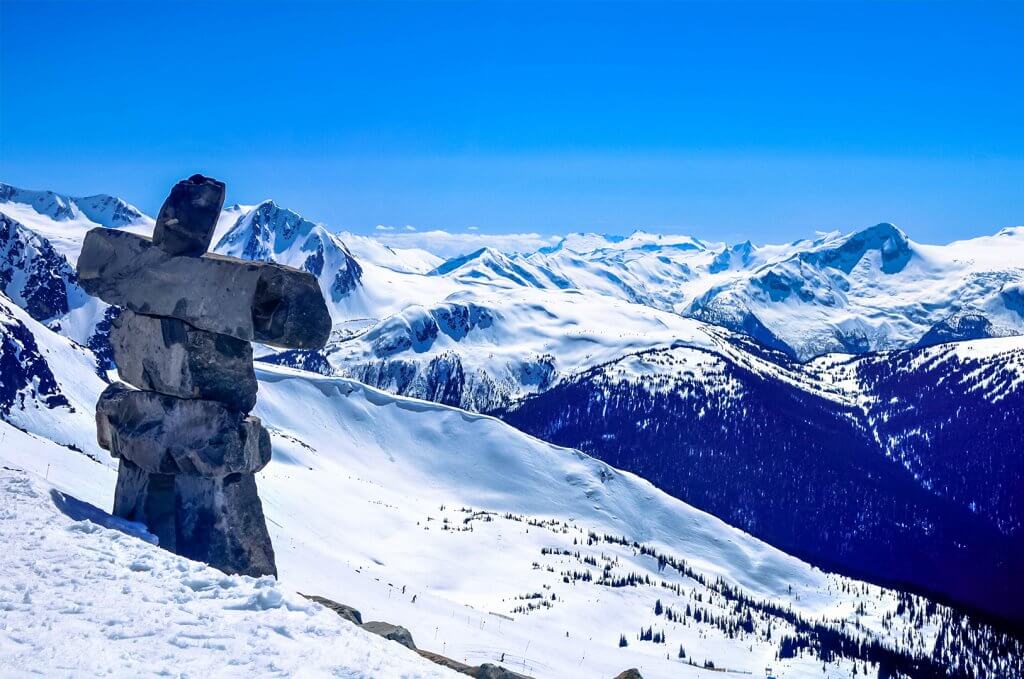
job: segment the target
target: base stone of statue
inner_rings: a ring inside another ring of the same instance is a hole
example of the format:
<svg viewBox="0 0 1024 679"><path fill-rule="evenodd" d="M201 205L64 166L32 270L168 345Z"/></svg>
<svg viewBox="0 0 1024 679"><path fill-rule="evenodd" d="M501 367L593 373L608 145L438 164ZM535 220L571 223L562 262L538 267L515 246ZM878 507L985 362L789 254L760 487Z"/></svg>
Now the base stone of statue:
<svg viewBox="0 0 1024 679"><path fill-rule="evenodd" d="M255 405L257 389L250 340L290 348L317 348L325 345L331 325L326 303L313 275L274 263L258 263L206 253L224 200L225 184L198 174L174 186L159 214L152 239L99 226L87 234L78 263L79 282L87 292L123 309L111 328L111 345L121 382L112 384L100 395L96 413L98 443L120 462L113 509L116 515L145 524L165 549L229 572L255 576L276 575L275 558L254 476L271 460L270 436L258 418L248 414Z"/></svg>

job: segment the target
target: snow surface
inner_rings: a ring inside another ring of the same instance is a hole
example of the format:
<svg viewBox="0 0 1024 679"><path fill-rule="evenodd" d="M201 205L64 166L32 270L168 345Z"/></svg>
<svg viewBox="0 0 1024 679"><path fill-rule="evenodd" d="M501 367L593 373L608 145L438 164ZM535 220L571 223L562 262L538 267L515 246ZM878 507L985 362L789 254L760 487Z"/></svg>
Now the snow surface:
<svg viewBox="0 0 1024 679"><path fill-rule="evenodd" d="M38 676L215 676L462 677L425 660L405 648L364 631L272 579L229 575L155 547L142 525L122 521L28 473L6 466L0 469L0 591L0 671L5 677ZM25 456L51 446L3 425L4 447L17 446Z"/></svg>
<svg viewBox="0 0 1024 679"><path fill-rule="evenodd" d="M857 595L842 590L853 581L823 573L661 492L648 483L579 453L536 440L492 418L389 394L340 378L321 377L284 368L259 366L259 414L271 431L275 456L258 481L282 576L280 587L328 597L360 608L365 620L378 619L408 626L419 646L471 663L498 662L538 677L613 676L626 667L638 666L646 677L718 676L684 664L674 656L681 643L696 660L754 673L771 664L779 676L822 676L821 663L808 657L775 662L776 643L756 638L730 639L713 627L669 622L654 615L655 600L680 608L688 604L723 616L731 605L693 579L658 569L656 561L628 544L586 543L590 533L624 536L681 559L713 581L720 577L757 599L781 603L813 619L859 621L867 635L903 634L903 626L884 631L881 617L896 610L896 596L876 587L857 584ZM0 464L47 478L57 490L96 507L110 507L115 476L113 459L86 456L0 422ZM178 571L167 587L185 599L146 597L140 578L150 578L155 569L94 585L96 606L122 589L174 618L178 607L211 595L204 624L217 628L227 598L233 606L259 594L257 583L242 579L232 588L189 593L185 580L193 571ZM614 575L637 573L680 587L680 596L660 585L613 588L589 582L564 583L563 570L593 570L598 577L604 566ZM61 579L27 576L36 586L32 600L76 600L64 590L49 592ZM82 633L74 617L51 614L45 621L58 634ZM98 631L124 624L128 602L122 600L117 617L95 612ZM636 630L653 625L668 635L667 645L636 641ZM108 565L119 548L90 544L82 548ZM60 659L86 672L98 658L72 656ZM303 646L317 623L306 621L293 635ZM136 540L121 567L143 558L134 549L154 550ZM850 664L829 664L826 676L847 676ZM926 645L936 632L929 626L914 631ZM95 437L91 423L80 431L79 446ZM274 614L301 618L311 613L283 608ZM538 593L548 603L538 609L524 611ZM56 426L37 417L28 422L34 427ZM619 633L630 637L630 647L618 648ZM582 560L588 555L603 566L592 569ZM224 638L193 642L235 645ZM542 548L583 555L542 554ZM772 621L776 640L786 626ZM263 621L252 621L244 630L260 629Z"/></svg>

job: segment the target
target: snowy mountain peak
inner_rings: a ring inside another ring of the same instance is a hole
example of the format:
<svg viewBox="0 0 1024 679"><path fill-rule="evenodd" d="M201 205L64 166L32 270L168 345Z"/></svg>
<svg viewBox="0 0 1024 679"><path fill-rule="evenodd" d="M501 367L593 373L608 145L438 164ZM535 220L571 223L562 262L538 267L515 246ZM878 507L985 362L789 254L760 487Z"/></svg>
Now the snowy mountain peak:
<svg viewBox="0 0 1024 679"><path fill-rule="evenodd" d="M877 250L881 253L881 270L888 275L901 271L913 255L913 250L906 234L891 223L881 223L874 226L854 232L839 239L838 243L830 242L824 246L800 255L804 261L841 270L848 275L868 251Z"/></svg>
<svg viewBox="0 0 1024 679"><path fill-rule="evenodd" d="M307 271L317 277L326 296L333 302L339 302L359 285L363 270L341 239L321 225L306 219L294 211L281 207L271 200L266 200L239 217L234 225L220 240L214 249L216 253L257 261L273 261Z"/></svg>
<svg viewBox="0 0 1024 679"><path fill-rule="evenodd" d="M272 255L286 251L299 238L307 238L317 225L291 210L279 207L273 200L265 200L238 218L235 224L216 245L215 251L247 259L264 261L272 259Z"/></svg>
<svg viewBox="0 0 1024 679"><path fill-rule="evenodd" d="M509 255L489 247L485 247L466 255L454 258L442 264L427 275L454 278L462 282L471 284L486 283L503 286L561 289L572 287L570 281L545 267L542 262L535 262L530 258L515 254Z"/></svg>
<svg viewBox="0 0 1024 679"><path fill-rule="evenodd" d="M0 289L37 320L47 320L69 312L68 287L77 281L77 277L65 258L54 250L49 242L10 217L0 214Z"/></svg>
<svg viewBox="0 0 1024 679"><path fill-rule="evenodd" d="M468 254L450 259L435 268L427 275L438 276L448 274L470 263L481 263L500 266L506 265L510 263L509 257L498 251L490 247L484 247Z"/></svg>
<svg viewBox="0 0 1024 679"><path fill-rule="evenodd" d="M22 189L0 182L0 203L17 203L31 207L37 213L57 221L69 221L83 217L91 222L113 228L129 225L144 219L143 213L120 198L103 194L84 197L73 197L47 190L41 191Z"/></svg>

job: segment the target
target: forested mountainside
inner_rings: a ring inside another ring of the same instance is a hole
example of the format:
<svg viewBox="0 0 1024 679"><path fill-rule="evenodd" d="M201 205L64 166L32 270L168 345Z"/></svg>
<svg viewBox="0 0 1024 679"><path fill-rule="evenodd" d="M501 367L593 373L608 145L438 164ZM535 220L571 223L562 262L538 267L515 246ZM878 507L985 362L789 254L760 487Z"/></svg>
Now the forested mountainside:
<svg viewBox="0 0 1024 679"><path fill-rule="evenodd" d="M1023 481L1019 437L1024 428L1024 384L1019 340L988 340L965 346L949 345L888 355L818 362L811 371L819 384L813 389L752 371L704 350L681 347L643 352L594 368L497 413L518 428L559 444L577 447L614 465L642 475L670 493L814 563L885 582L899 582L1021 621L1022 590L1018 580L1024 549L1019 523Z"/></svg>

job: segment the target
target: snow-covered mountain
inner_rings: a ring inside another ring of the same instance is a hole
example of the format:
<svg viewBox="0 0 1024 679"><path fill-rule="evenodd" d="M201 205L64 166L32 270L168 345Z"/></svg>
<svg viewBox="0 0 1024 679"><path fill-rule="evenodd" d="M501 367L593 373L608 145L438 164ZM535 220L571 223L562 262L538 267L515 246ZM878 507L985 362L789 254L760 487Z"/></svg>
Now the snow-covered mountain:
<svg viewBox="0 0 1024 679"><path fill-rule="evenodd" d="M806 366L763 354L755 358L683 344L628 355L583 372L514 405L501 416L519 428L550 441L579 448L614 465L638 473L666 491L809 560L880 581L905 583L1011 618L1019 618L1024 595L1019 579L1024 551L1024 472L1018 439L1024 425L1024 339L1015 336L860 357L828 356Z"/></svg>
<svg viewBox="0 0 1024 679"><path fill-rule="evenodd" d="M85 233L95 226L124 229L140 233L151 234L154 221L133 206L119 198L103 194L86 197L74 197L45 190L31 190L19 188L0 182L0 214L4 214L47 239L56 251L68 258L72 264L76 261Z"/></svg>
<svg viewBox="0 0 1024 679"><path fill-rule="evenodd" d="M1024 227L1006 228L995 235L938 246L915 243L892 224L881 224L849 234L834 233L785 245L755 246L750 241L731 246L680 236L660 236L638 232L624 239L588 234L573 234L554 246L526 255L507 255L487 249L445 262L432 273L464 283L568 289L599 293L693 317L749 334L763 343L786 350L802 360L833 351L858 353L911 346L931 338L962 339L1024 332L1024 310L1019 291L1024 278ZM975 318L961 330L957 319Z"/></svg>
<svg viewBox="0 0 1024 679"><path fill-rule="evenodd" d="M0 572L0 604L5 614L0 630L0 659L5 677L54 676L122 676L195 675L241 677L280 675L435 678L464 676L441 668L398 645L364 631L269 578L255 579L228 575L157 548L142 526L113 517L73 495L59 491L37 475L6 465L0 471ZM6 445L17 445L24 456L53 457L55 445L0 424Z"/></svg>
<svg viewBox="0 0 1024 679"><path fill-rule="evenodd" d="M217 243L212 251L225 255L257 261L275 261L311 273L318 278L326 298L336 305L355 291L361 281L362 269L340 239L322 226L305 219L296 213L280 207L268 200L239 217L236 223Z"/></svg>
<svg viewBox="0 0 1024 679"><path fill-rule="evenodd" d="M709 346L716 341L705 332L705 324L673 314L611 298L571 291L522 288L508 294L488 288L470 288L433 305L411 305L358 333L332 341L324 350L316 352L292 351L264 357L265 361L353 378L389 391L479 411L499 408L524 395L548 389L562 377L634 351L683 340L698 346Z"/></svg>
<svg viewBox="0 0 1024 679"><path fill-rule="evenodd" d="M684 313L735 329L748 312L803 359L838 350L853 353L907 347L923 342L1019 334L1024 330L1024 319L1017 296L1024 277L1024 227L1003 229L995 235L938 246L916 243L891 224L882 224L845 236L831 236L813 246L750 271L748 275L711 288L691 302ZM976 320L964 326L951 320L966 315Z"/></svg>
<svg viewBox="0 0 1024 679"><path fill-rule="evenodd" d="M992 236L939 245L917 244L892 224L881 224L848 234L833 233L782 245L709 243L689 236L667 236L638 231L625 238L573 233L558 243L529 254L505 253L489 247L443 262L422 250L393 249L365 236L334 232L268 200L256 206L231 206L224 211L216 232L217 252L255 259L271 259L317 273L343 336L378 323L412 305L431 307L446 303L451 294L482 290L515 296L520 289L571 290L610 297L703 320L745 334L803 360L834 351L858 353L987 336L1003 336L1024 333L1024 227L1006 228ZM28 191L0 184L0 213L43 236L73 265L85 230L97 225L150 233L153 221L125 201L107 196L74 198L48 191ZM74 328L77 341L87 341L91 330ZM92 314L93 325L103 317Z"/></svg>
<svg viewBox="0 0 1024 679"><path fill-rule="evenodd" d="M95 437L92 422L79 422L73 448L47 441L62 413L21 400L23 431L0 423L4 531L4 572L16 575L0 586L3 606L32 629L40 628L30 647L0 642L0 655L23 654L28 667L50 666L47 641L64 634L84 645L101 637L126 651L138 644L109 624L92 626L115 607L139 600L138 625L164 619L176 605L201 614L193 636L179 634L180 615L159 626L150 642L159 648L184 643L182 662L199 670L203 662L187 649L229 629L236 645L266 629L292 632L288 647L258 645L287 668L301 648L314 664L351 662L350 652L377 666L380 648L286 592L292 588L351 604L369 617L407 625L419 646L468 663L495 662L536 677L613 676L626 667L639 667L644 677L715 676L723 669L760 673L768 665L779 677L835 677L900 670L911 676L967 676L968 671L1007 676L1021 671L1021 643L956 611L914 596L823 573L663 493L647 482L580 453L536 440L492 418L422 401L396 397L352 381L275 367L258 368L260 388L257 413L272 432L275 456L260 478L261 494L278 555L281 585L221 576L158 551L95 508L109 506L115 481L114 460L87 455ZM87 596L65 587L66 577L37 578L30 566L47 549L56 550L46 568L87 564ZM31 621L29 603L59 600L78 611L78 623L54 613ZM78 375L80 356L48 360L59 384L73 384L62 370ZM401 652L377 676L423 671ZM106 667L102 658L63 656L64 668ZM65 346L66 341L36 323L39 345ZM338 639L349 637L329 660L315 638ZM103 386L96 380L74 387L81 398ZM242 665L265 662L240 651Z"/></svg>
<svg viewBox="0 0 1024 679"><path fill-rule="evenodd" d="M783 676L831 676L882 666L914 676L967 676L967 666L999 676L1020 673L1020 646L958 610L817 571L661 491L666 491L819 565L930 591L1013 618L1020 609L1021 471L1015 435L1021 424L1020 339L1010 338L868 356L830 355L798 364L853 326L879 328L879 346L905 346L1018 332L1024 292L1015 259L1022 229L940 247L915 244L889 225L780 246L731 245L638 233L625 239L578 235L526 256L485 249L444 263L420 251L386 248L370 238L337 234L270 202L225 208L217 228L217 251L253 259L273 259L317 274L337 326L323 352L262 353L261 386L257 413L272 431L276 456L260 484L284 582L361 608L372 616L408 625L424 646L473 663L502 658L534 676L611 676L633 664L650 676L674 676L687 661L759 673L769 663ZM5 289L18 303L0 296L0 418L18 428L1 431L19 444L0 452L7 466L41 474L78 499L106 507L113 484L112 462L95 444L91 412L110 361L102 340L113 310L98 303L75 316L73 270L83 232L98 225L150 234L153 221L143 215L118 224L115 210L86 212L75 199L9 190L0 210L5 225ZM578 452L543 443L491 418L374 389L496 413L517 425L646 476L663 490ZM69 311L46 319L33 301L63 283ZM681 315L705 317L736 332Z"/></svg>

